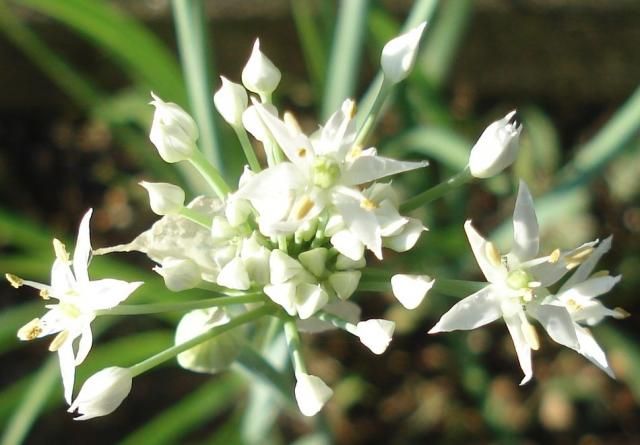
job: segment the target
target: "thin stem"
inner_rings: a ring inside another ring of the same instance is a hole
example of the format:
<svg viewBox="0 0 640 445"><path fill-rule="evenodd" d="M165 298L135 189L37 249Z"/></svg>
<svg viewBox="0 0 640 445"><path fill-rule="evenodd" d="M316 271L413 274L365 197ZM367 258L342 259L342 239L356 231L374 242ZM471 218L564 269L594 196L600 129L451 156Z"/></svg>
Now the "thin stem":
<svg viewBox="0 0 640 445"><path fill-rule="evenodd" d="M197 170L218 196L220 199L224 199L230 191L230 189L215 166L208 161L200 151L195 150L192 156L188 160Z"/></svg>
<svg viewBox="0 0 640 445"><path fill-rule="evenodd" d="M259 308L247 312L235 318L223 325L215 327L187 341L169 348L129 368L134 377L143 373L176 356L181 353L201 343L211 339L228 331L236 327L272 313L276 309L271 305L264 305Z"/></svg>
<svg viewBox="0 0 640 445"><path fill-rule="evenodd" d="M214 118L213 103L211 99L211 76L209 63L212 59L209 55L207 44L209 40L207 36L206 17L202 0L173 0L172 4L179 51L190 104L200 132L201 145L206 159L218 169L223 169L219 140Z"/></svg>
<svg viewBox="0 0 640 445"><path fill-rule="evenodd" d="M352 334L356 336L356 325L345 320L333 314L323 311L318 311L314 316L319 319L330 323L336 327Z"/></svg>
<svg viewBox="0 0 640 445"><path fill-rule="evenodd" d="M261 171L261 167L257 157L245 130L243 126L232 126L242 147L245 156L250 167L253 172L257 173Z"/></svg>
<svg viewBox="0 0 640 445"><path fill-rule="evenodd" d="M180 210L179 214L187 219L208 229L212 228L211 227L211 217L200 213L195 211L190 208L184 207Z"/></svg>
<svg viewBox="0 0 640 445"><path fill-rule="evenodd" d="M444 295L455 297L463 297L473 293L485 287L488 283L474 281L445 279L441 278L436 278L431 292L437 292ZM394 273L379 269L370 270L368 267L364 272L358 287L358 291L370 291L387 292L391 291L391 286L390 281Z"/></svg>
<svg viewBox="0 0 640 445"><path fill-rule="evenodd" d="M301 342L299 333L294 319L289 317L284 323L284 330L285 336L290 353L293 367L296 374L301 373L307 373L307 369L302 355L301 346Z"/></svg>
<svg viewBox="0 0 640 445"><path fill-rule="evenodd" d="M441 197L454 189L463 185L473 179L468 166L465 169L443 182L409 199L400 205L400 212L408 212Z"/></svg>
<svg viewBox="0 0 640 445"><path fill-rule="evenodd" d="M292 0L290 3L292 15L301 44L308 72L317 95L320 96L324 88L324 73L326 73L326 53L321 35L318 29L316 17L314 17L313 4L309 2L296 0Z"/></svg>
<svg viewBox="0 0 640 445"><path fill-rule="evenodd" d="M355 145L363 145L364 141L368 138L378 118L383 105L392 90L393 84L389 83L383 75L379 81L379 86L377 94L370 107L367 111L362 125L359 130L355 141Z"/></svg>
<svg viewBox="0 0 640 445"><path fill-rule="evenodd" d="M176 311L183 311L213 307L219 307L231 305L262 302L265 301L264 295L260 292L238 296L228 296L192 301L173 303L161 303L130 305L119 305L111 309L102 310L96 311L97 315L131 315L152 314Z"/></svg>

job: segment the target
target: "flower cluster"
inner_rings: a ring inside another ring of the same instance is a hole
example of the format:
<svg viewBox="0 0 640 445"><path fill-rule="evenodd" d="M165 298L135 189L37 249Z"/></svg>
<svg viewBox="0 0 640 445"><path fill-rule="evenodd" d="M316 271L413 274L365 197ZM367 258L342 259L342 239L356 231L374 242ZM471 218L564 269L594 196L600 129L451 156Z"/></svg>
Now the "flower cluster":
<svg viewBox="0 0 640 445"><path fill-rule="evenodd" d="M66 402L85 419L105 415L115 410L129 393L134 377L174 356L182 367L196 372L215 373L228 368L244 349L273 340L267 333L282 330L290 351L295 383L293 394L302 415L314 416L333 395L330 386L308 370L301 352L300 333L339 328L353 335L374 354L383 354L391 341L395 326L392 320L360 318L360 309L351 299L366 280L368 256L383 261L386 249L403 253L413 248L426 229L421 220L404 214L443 193L474 178L494 177L516 159L521 128L512 112L488 126L471 150L468 166L452 180L402 203L390 181L391 176L427 167L428 162L390 159L364 143L374 116L369 116L360 123L355 119L355 102L348 98L314 133L305 133L292 113L281 113L270 100L281 79L280 71L261 51L257 40L238 84L225 78L212 99L219 113L235 132L248 162L236 188L231 188L198 149L199 130L193 118L177 105L152 95L155 109L150 138L163 160L170 163L189 162L211 187L211 193L190 198L177 184L140 182L149 194L150 208L162 218L129 243L92 251L96 255L134 251L143 252L153 261L168 290L178 293L190 289L205 289L213 298L163 305L118 305L143 283L108 279L89 281L87 267L92 250L89 241L89 211L82 220L72 261L59 241L54 241L56 255L50 285L26 281L12 275L7 276L16 287L23 284L39 289L43 298L57 300L43 317L32 320L17 333L23 341L57 333L50 349L59 353ZM467 222L464 227L473 252L489 284L452 307L430 332L477 328L502 316L511 334L526 381L532 377L531 354L540 344L531 320L537 320L554 340L577 351L612 375L605 355L586 328L607 316L623 317L623 310L608 310L595 298L611 289L621 278L592 272L597 261L610 247L611 239L589 243L569 251L558 250L540 257L538 228L530 192L521 182L514 214L514 236L512 252L502 255ZM109 367L90 377L73 400L74 368L86 358L91 346L91 322L100 314L140 314L164 310L186 311L176 329L174 346L129 368ZM425 23L388 42L381 55L384 94L411 72ZM448 280L422 275L388 274L372 279L377 286L386 286L406 309L416 309L433 287ZM570 270L576 270L556 291L552 291ZM250 323L265 318L269 323Z"/></svg>

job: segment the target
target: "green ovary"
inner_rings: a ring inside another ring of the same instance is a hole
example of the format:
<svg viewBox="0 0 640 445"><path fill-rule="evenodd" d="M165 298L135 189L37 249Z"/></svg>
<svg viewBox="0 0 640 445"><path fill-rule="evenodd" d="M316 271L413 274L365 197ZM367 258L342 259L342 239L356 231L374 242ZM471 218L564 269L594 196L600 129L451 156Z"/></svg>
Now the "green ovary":
<svg viewBox="0 0 640 445"><path fill-rule="evenodd" d="M313 183L318 187L326 189L334 185L340 176L340 169L337 162L327 157L320 156L314 159L312 168L313 174Z"/></svg>

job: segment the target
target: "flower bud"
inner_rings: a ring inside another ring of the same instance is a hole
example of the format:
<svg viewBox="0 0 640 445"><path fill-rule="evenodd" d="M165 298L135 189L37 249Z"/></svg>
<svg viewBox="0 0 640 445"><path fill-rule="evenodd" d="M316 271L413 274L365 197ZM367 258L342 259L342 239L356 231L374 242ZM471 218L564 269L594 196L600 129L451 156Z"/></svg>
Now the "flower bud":
<svg viewBox="0 0 640 445"><path fill-rule="evenodd" d="M85 420L109 414L115 410L122 402L130 392L132 385L132 376L129 368L113 367L109 367L98 372L87 379L80 391L68 410L68 412L72 412L77 411L80 415L73 420Z"/></svg>
<svg viewBox="0 0 640 445"><path fill-rule="evenodd" d="M379 355L385 352L392 338L395 327L395 323L391 321L382 319L372 319L360 322L356 326L356 334L360 339L361 342L375 354Z"/></svg>
<svg viewBox="0 0 640 445"><path fill-rule="evenodd" d="M434 284L435 280L426 275L412 275L396 274L391 279L392 290L394 295L405 308L411 310L416 308L423 300L428 292Z"/></svg>
<svg viewBox="0 0 640 445"><path fill-rule="evenodd" d="M167 257L162 260L161 266L157 266L152 269L163 277L166 287L173 292L178 292L196 287L201 281L201 273L199 268L191 259L186 259Z"/></svg>
<svg viewBox="0 0 640 445"><path fill-rule="evenodd" d="M298 406L302 414L306 416L313 416L319 412L328 400L333 395L333 391L318 377L300 372L296 374L296 378L295 395Z"/></svg>
<svg viewBox="0 0 640 445"><path fill-rule="evenodd" d="M336 293L339 299L344 300L350 297L356 290L362 275L360 271L352 270L341 271L331 274L328 279L329 283Z"/></svg>
<svg viewBox="0 0 640 445"><path fill-rule="evenodd" d="M214 95L214 103L218 111L222 116L226 122L235 127L242 127L242 113L246 110L248 103L248 97L245 89L242 85L232 82L221 75L222 85Z"/></svg>
<svg viewBox="0 0 640 445"><path fill-rule="evenodd" d="M298 261L310 272L317 277L321 277L325 273L326 269L326 264L329 251L325 248L319 247L301 253L298 257Z"/></svg>
<svg viewBox="0 0 640 445"><path fill-rule="evenodd" d="M180 366L191 371L205 373L215 373L227 369L239 354L243 342L244 328L235 328L197 345L177 355L177 359ZM181 344L215 327L227 324L231 319L225 309L215 307L211 308L194 310L184 315L178 324L175 335L175 344Z"/></svg>
<svg viewBox="0 0 640 445"><path fill-rule="evenodd" d="M251 55L242 72L242 82L247 89L255 93L270 95L275 89L279 83L281 78L281 74L279 70L260 50L259 39L256 39Z"/></svg>
<svg viewBox="0 0 640 445"><path fill-rule="evenodd" d="M516 111L514 110L501 119L494 122L486 128L472 149L469 158L469 168L472 175L477 178L488 178L496 175L512 164L515 160L517 156L519 146L518 142L522 127L516 120Z"/></svg>
<svg viewBox="0 0 640 445"><path fill-rule="evenodd" d="M405 79L409 74L414 65L420 40L427 22L422 22L421 24L407 32L391 40L384 46L381 57L381 65L385 78L395 84Z"/></svg>
<svg viewBox="0 0 640 445"><path fill-rule="evenodd" d="M174 103L163 102L159 97L152 93L154 100L150 103L156 107L150 132L150 140L156 147L160 155L166 162L173 163L188 159L191 157L196 148L196 141L199 135L197 126L192 117L179 106Z"/></svg>
<svg viewBox="0 0 640 445"><path fill-rule="evenodd" d="M175 185L167 183L154 183L143 181L139 183L139 184L146 189L149 195L150 206L153 212L160 216L176 214L184 207L185 193L181 188Z"/></svg>
<svg viewBox="0 0 640 445"><path fill-rule="evenodd" d="M231 289L242 290L248 290L251 284L249 276L241 258L234 258L221 269L216 280L217 284Z"/></svg>

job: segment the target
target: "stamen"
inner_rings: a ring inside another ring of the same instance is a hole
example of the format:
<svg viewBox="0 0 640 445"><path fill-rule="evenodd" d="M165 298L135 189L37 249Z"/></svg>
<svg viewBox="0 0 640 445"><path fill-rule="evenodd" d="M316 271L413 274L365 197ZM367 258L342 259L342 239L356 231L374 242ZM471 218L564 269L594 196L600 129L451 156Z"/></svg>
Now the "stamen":
<svg viewBox="0 0 640 445"><path fill-rule="evenodd" d="M297 120L294 115L290 112L286 111L283 116L283 120L287 128L291 130L295 133L301 133L301 128Z"/></svg>
<svg viewBox="0 0 640 445"><path fill-rule="evenodd" d="M560 249L556 249L549 255L548 262L553 264L557 263L560 258L561 254L561 253Z"/></svg>
<svg viewBox="0 0 640 445"><path fill-rule="evenodd" d="M500 252L498 250L492 242L487 242L485 245L485 253L490 262L493 266L497 267L502 265Z"/></svg>
<svg viewBox="0 0 640 445"><path fill-rule="evenodd" d="M595 278L606 277L610 276L610 272L607 270L600 270L591 275L590 279L591 278Z"/></svg>
<svg viewBox="0 0 640 445"><path fill-rule="evenodd" d="M346 102L342 108L342 112L350 119L353 119L356 113L357 109L357 107L355 101L351 100L350 100Z"/></svg>
<svg viewBox="0 0 640 445"><path fill-rule="evenodd" d="M360 207L366 210L371 211L372 211L378 208L378 205L370 199L365 198L360 201Z"/></svg>
<svg viewBox="0 0 640 445"><path fill-rule="evenodd" d="M531 281L526 285L530 288L532 288L532 289L541 287L542 283L538 281Z"/></svg>
<svg viewBox="0 0 640 445"><path fill-rule="evenodd" d="M534 290L529 288L525 288L521 290L523 291L522 298L526 304L530 302L534 299L535 295Z"/></svg>
<svg viewBox="0 0 640 445"><path fill-rule="evenodd" d="M614 318L619 319L624 319L630 317L631 315L630 313L622 308L618 307L617 306L614 310L615 313Z"/></svg>
<svg viewBox="0 0 640 445"><path fill-rule="evenodd" d="M57 259L66 263L70 263L70 258L65 246L62 242L57 239L54 239L53 242L54 251Z"/></svg>
<svg viewBox="0 0 640 445"><path fill-rule="evenodd" d="M39 318L35 318L29 322L22 327L18 330L17 335L19 339L25 341L32 340L38 337L42 332L42 328L41 321Z"/></svg>
<svg viewBox="0 0 640 445"><path fill-rule="evenodd" d="M18 288L20 287L24 284L24 280L21 278L13 274L7 273L5 275L6 278L9 282L14 288Z"/></svg>
<svg viewBox="0 0 640 445"><path fill-rule="evenodd" d="M44 300L49 300L50 298L50 294L48 290L46 289L41 289L39 293L39 296Z"/></svg>
<svg viewBox="0 0 640 445"><path fill-rule="evenodd" d="M577 262L573 261L575 262L568 262L565 267L567 270L571 270L577 267L581 264L581 262Z"/></svg>
<svg viewBox="0 0 640 445"><path fill-rule="evenodd" d="M593 247L587 247L577 252L572 255L566 257L567 262L576 262L579 264L583 262L593 251Z"/></svg>
<svg viewBox="0 0 640 445"><path fill-rule="evenodd" d="M532 350L538 350L540 347L539 337L536 330L534 326L526 320L521 325L522 331L526 341L529 346Z"/></svg>
<svg viewBox="0 0 640 445"><path fill-rule="evenodd" d="M294 213L295 219L299 220L303 219L310 211L314 206L315 203L308 197L306 195L297 205Z"/></svg>
<svg viewBox="0 0 640 445"><path fill-rule="evenodd" d="M60 332L56 335L56 336L51 343L49 347L49 351L54 352L58 350L65 342L69 336L69 332L68 330L64 330Z"/></svg>
<svg viewBox="0 0 640 445"><path fill-rule="evenodd" d="M307 149L303 147L299 148L298 148L296 152L298 156L302 158L306 157L307 153Z"/></svg>
<svg viewBox="0 0 640 445"><path fill-rule="evenodd" d="M570 298L566 303L566 305L567 309L571 312L575 312L580 310L582 309L582 305L578 304L573 298Z"/></svg>
<svg viewBox="0 0 640 445"><path fill-rule="evenodd" d="M347 156L347 160L353 160L361 156L363 151L362 146L358 145L354 145L349 151Z"/></svg>

